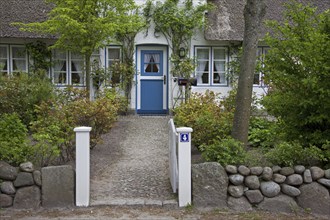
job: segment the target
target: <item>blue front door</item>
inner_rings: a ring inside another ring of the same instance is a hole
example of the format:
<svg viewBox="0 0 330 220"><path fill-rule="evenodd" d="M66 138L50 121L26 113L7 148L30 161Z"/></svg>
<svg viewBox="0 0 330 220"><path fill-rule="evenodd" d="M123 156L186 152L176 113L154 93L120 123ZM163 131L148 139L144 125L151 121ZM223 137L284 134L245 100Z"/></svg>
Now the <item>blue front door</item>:
<svg viewBox="0 0 330 220"><path fill-rule="evenodd" d="M166 100L167 96L166 92L167 90L167 82L166 71L164 71L164 50L139 50L140 56L140 73L138 78L138 82L139 86L137 88L139 91L138 101L139 103L137 110L137 114L166 114L167 112Z"/></svg>

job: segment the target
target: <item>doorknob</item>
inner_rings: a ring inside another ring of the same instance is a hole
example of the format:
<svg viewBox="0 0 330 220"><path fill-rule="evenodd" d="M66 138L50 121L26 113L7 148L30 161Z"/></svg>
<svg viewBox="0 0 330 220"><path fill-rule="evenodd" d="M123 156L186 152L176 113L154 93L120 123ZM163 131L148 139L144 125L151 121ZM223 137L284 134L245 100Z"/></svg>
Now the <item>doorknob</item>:
<svg viewBox="0 0 330 220"><path fill-rule="evenodd" d="M166 75L163 76L164 84L165 86L166 83Z"/></svg>

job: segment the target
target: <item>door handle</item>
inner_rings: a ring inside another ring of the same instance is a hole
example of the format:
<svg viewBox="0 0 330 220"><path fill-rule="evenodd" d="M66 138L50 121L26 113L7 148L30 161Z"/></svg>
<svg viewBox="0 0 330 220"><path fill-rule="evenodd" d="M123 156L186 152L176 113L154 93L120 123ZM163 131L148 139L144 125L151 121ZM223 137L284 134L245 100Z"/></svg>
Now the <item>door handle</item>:
<svg viewBox="0 0 330 220"><path fill-rule="evenodd" d="M163 76L164 84L165 86L166 84L166 75Z"/></svg>

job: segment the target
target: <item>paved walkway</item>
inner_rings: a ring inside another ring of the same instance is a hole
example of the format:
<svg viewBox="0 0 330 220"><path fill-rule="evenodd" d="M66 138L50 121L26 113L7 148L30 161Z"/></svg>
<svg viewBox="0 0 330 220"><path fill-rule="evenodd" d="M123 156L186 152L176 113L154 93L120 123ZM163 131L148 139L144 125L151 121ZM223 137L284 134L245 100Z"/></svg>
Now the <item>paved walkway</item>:
<svg viewBox="0 0 330 220"><path fill-rule="evenodd" d="M119 120L114 126L109 133L104 136L104 143L97 145L91 152L91 205L154 205L159 206L172 205L176 205L176 198L171 189L168 171L168 148L167 144L168 138L168 124L169 117L161 116L126 116L118 118Z"/></svg>

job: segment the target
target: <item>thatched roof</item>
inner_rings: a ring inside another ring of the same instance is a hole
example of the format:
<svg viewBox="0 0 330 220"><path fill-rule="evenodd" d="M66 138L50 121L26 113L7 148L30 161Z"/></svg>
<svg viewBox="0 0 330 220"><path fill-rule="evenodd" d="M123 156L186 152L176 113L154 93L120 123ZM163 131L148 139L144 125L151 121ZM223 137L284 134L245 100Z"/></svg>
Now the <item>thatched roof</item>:
<svg viewBox="0 0 330 220"><path fill-rule="evenodd" d="M246 0L208 0L208 2L213 3L216 7L216 9L208 13L208 17L209 27L205 32L205 38L208 40L214 40L237 41L242 41L244 33L244 19L243 12ZM286 0L265 0L266 4L266 11L265 20L281 20L283 17L283 13L284 9L283 4L290 1ZM322 11L326 10L330 8L330 0L298 0L305 4L309 3L314 6L316 6ZM261 35L264 35L267 31L265 27L262 26Z"/></svg>
<svg viewBox="0 0 330 220"><path fill-rule="evenodd" d="M0 0L0 38L51 38L43 35L24 32L20 31L17 27L12 26L11 23L16 22L21 22L26 23L37 22L46 20L48 12L50 11L51 7L48 3L47 5L44 0Z"/></svg>

